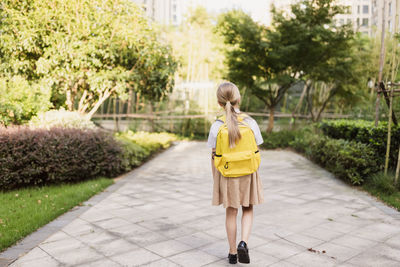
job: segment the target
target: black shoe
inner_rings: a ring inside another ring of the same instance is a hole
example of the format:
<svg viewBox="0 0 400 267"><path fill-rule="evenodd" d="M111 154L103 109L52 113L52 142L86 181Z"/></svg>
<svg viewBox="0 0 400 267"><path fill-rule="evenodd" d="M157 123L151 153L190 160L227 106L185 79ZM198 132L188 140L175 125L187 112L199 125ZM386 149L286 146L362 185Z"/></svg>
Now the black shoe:
<svg viewBox="0 0 400 267"><path fill-rule="evenodd" d="M237 250L238 254L238 259L240 263L250 263L249 253L248 252L248 248L246 242L242 241L239 242Z"/></svg>
<svg viewBox="0 0 400 267"><path fill-rule="evenodd" d="M236 264L237 262L237 254L230 254L229 252L228 257L230 265L231 264Z"/></svg>

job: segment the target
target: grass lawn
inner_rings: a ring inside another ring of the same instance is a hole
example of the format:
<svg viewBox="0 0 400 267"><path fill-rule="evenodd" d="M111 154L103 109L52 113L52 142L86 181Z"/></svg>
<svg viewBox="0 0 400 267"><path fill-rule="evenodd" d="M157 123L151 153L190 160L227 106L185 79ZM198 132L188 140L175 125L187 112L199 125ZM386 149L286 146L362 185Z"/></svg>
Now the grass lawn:
<svg viewBox="0 0 400 267"><path fill-rule="evenodd" d="M102 191L107 187L113 183L112 179L102 177L77 183L67 183L55 185L18 189L0 193L0 252L14 244L19 240L46 224L75 206L79 205L97 193Z"/></svg>
<svg viewBox="0 0 400 267"><path fill-rule="evenodd" d="M374 196L386 203L386 204L395 208L399 211L400 211L400 191L395 192L391 193L382 192L382 191L376 188L366 185L364 185L363 188L365 190Z"/></svg>

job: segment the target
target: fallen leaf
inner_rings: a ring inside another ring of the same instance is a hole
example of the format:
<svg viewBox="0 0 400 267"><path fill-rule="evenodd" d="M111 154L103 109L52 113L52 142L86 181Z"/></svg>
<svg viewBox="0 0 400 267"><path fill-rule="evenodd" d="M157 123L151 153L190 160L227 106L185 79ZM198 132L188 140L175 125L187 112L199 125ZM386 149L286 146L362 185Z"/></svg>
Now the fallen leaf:
<svg viewBox="0 0 400 267"><path fill-rule="evenodd" d="M18 192L16 195L15 193L15 197L18 197L19 196Z"/></svg>
<svg viewBox="0 0 400 267"><path fill-rule="evenodd" d="M38 204L41 204L41 200L39 199L37 200Z"/></svg>

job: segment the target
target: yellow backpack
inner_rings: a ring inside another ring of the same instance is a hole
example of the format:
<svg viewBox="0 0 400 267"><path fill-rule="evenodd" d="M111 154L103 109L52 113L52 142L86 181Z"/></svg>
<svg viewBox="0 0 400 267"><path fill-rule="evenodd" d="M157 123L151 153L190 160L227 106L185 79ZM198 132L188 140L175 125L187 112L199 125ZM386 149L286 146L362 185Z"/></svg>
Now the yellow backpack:
<svg viewBox="0 0 400 267"><path fill-rule="evenodd" d="M227 128L225 115L218 119L225 123L219 128L216 144L216 153L214 160L215 167L220 171L223 176L228 177L237 177L247 175L253 173L258 169L261 160L260 155L255 139L254 134L250 127L244 122L242 116L238 116L240 135L241 133L241 138L234 148L230 148L229 143L228 129Z"/></svg>

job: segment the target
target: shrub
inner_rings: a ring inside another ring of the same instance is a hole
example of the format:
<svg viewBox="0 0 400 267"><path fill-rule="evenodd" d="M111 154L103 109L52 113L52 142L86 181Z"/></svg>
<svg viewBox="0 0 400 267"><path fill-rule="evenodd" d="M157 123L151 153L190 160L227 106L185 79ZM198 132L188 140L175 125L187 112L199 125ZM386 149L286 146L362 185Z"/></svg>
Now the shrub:
<svg viewBox="0 0 400 267"><path fill-rule="evenodd" d="M127 171L134 167L139 166L144 160L150 156L150 151L147 149L132 141L124 135L120 135L115 137L117 141L119 141L120 144L123 152L122 155L123 162L122 164L125 171Z"/></svg>
<svg viewBox="0 0 400 267"><path fill-rule="evenodd" d="M262 133L264 142L261 145L262 148L270 149L279 148L285 148L291 146L291 142L292 144L295 139L303 138L305 132L310 132L312 128L308 127L303 127L303 128L295 130L283 130L276 132L272 132L268 134Z"/></svg>
<svg viewBox="0 0 400 267"><path fill-rule="evenodd" d="M375 159L378 163L380 169L383 169L386 154L387 132L387 122L379 122L378 127L375 127L374 122L361 120L346 120L331 120L330 121L324 120L318 126L326 136L337 139L339 138L351 141L360 142L364 144L367 144L375 150L376 154ZM392 126L391 143L389 159L389 167L393 169L395 168L397 161L398 151L400 143L400 126Z"/></svg>
<svg viewBox="0 0 400 267"><path fill-rule="evenodd" d="M395 184L394 183L394 174L389 172L385 176L384 172L377 172L369 177L366 183L366 187L373 188L378 191L385 194L390 195L398 191Z"/></svg>
<svg viewBox="0 0 400 267"><path fill-rule="evenodd" d="M335 139L324 136L321 136L308 130L300 132L289 144L297 151L306 154L304 155L334 174L338 177L353 184L361 184L364 182L364 178L378 171L378 166L375 159L375 151L368 145L359 142L355 142L342 139Z"/></svg>
<svg viewBox="0 0 400 267"><path fill-rule="evenodd" d="M63 181L72 181L83 180L100 176L114 176L120 173L124 168L121 148L111 135L95 130L66 129L60 128L53 128L49 130L43 129L30 129L26 127L14 127L0 130L0 189L8 189L31 185L38 185L56 183Z"/></svg>
<svg viewBox="0 0 400 267"><path fill-rule="evenodd" d="M53 127L71 128L82 129L95 129L96 127L94 123L86 116L80 113L71 111L67 111L63 109L58 110L50 110L46 112L38 114L37 116L33 117L29 123L30 127L35 128L44 128L49 129Z"/></svg>
<svg viewBox="0 0 400 267"><path fill-rule="evenodd" d="M139 132L128 131L126 132L116 134L116 137L122 137L126 140L130 140L144 148L150 154L162 148L167 148L170 146L171 142L177 139L175 135L173 134L163 132L159 133Z"/></svg>
<svg viewBox="0 0 400 267"><path fill-rule="evenodd" d="M284 148L289 146L289 142L293 140L295 137L295 133L294 131L286 130L281 130L283 131L276 132L272 132L268 134L263 134L262 133L264 142L261 145L262 148L269 149L280 148Z"/></svg>
<svg viewBox="0 0 400 267"><path fill-rule="evenodd" d="M27 122L30 118L38 113L38 112L47 110L51 105L50 100L51 92L50 88L46 85L39 84L31 85L27 80L20 76L15 76L9 79L5 78L0 78L0 125L21 124Z"/></svg>

